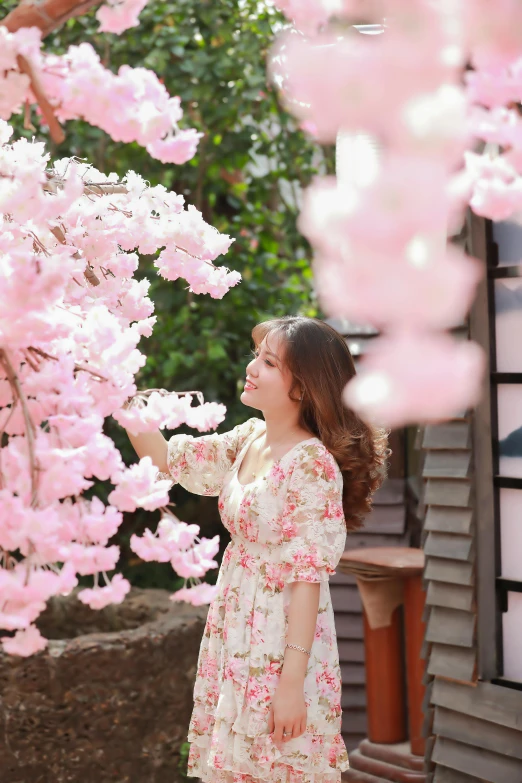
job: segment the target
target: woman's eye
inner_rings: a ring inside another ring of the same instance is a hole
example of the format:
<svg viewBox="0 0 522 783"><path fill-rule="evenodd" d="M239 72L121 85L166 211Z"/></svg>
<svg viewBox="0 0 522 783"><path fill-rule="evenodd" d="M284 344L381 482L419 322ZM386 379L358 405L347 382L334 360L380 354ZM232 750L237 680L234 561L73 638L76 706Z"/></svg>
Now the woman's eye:
<svg viewBox="0 0 522 783"><path fill-rule="evenodd" d="M259 351L252 350L251 353L256 359L259 354ZM267 365L273 367L275 366L268 360L264 360Z"/></svg>

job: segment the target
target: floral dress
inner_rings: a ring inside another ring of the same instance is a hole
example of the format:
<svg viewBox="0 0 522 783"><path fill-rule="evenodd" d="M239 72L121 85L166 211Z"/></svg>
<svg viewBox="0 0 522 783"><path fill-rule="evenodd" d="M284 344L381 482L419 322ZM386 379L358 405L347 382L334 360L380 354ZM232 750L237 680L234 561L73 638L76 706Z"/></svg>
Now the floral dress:
<svg viewBox="0 0 522 783"><path fill-rule="evenodd" d="M220 517L232 537L223 555L217 581L217 592L209 608L197 664L193 710L188 733L189 744L188 775L199 777L206 783L252 783L257 780L272 783L341 783L341 772L349 768L347 751L341 733L341 677L333 612L328 581L345 549L346 531L342 505L343 476L333 456L316 436L300 442L272 465L269 474L243 486L238 480L238 469L251 442L267 428L264 419L252 418L228 432L197 437L181 434L175 435L168 441L168 474L159 474L200 495L219 496ZM316 629L304 682L307 723L305 733L276 747L268 730L269 708L283 668L291 585L293 581L320 582L320 598Z"/></svg>

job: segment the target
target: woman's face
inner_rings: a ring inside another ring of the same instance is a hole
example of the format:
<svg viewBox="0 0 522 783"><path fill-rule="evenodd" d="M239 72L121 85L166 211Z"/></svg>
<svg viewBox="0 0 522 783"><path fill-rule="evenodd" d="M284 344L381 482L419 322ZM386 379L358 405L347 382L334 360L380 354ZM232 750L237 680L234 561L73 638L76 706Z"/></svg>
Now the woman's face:
<svg viewBox="0 0 522 783"><path fill-rule="evenodd" d="M252 389L247 382L240 398L244 404L262 411L279 410L287 406L293 410L297 404L288 397L292 381L291 374L283 363L284 347L281 337L277 333L267 334L259 345L254 357L246 367L246 377L257 387Z"/></svg>

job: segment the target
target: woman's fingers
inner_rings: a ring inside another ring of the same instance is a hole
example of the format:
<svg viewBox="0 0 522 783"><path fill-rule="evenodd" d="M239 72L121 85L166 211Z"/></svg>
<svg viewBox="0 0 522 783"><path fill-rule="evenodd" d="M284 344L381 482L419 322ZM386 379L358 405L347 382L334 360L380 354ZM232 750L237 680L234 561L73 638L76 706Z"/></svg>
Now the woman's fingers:
<svg viewBox="0 0 522 783"><path fill-rule="evenodd" d="M283 737L283 741L288 741L297 737L300 735L300 723L296 722L291 728L285 727L284 730L287 734Z"/></svg>
<svg viewBox="0 0 522 783"><path fill-rule="evenodd" d="M288 725L281 720L276 721L274 714L273 705L271 705L269 710L268 719L268 731L272 736L274 743L279 744L287 742L300 736L306 731L307 720L307 716L295 720L293 724Z"/></svg>
<svg viewBox="0 0 522 783"><path fill-rule="evenodd" d="M270 735L274 730L274 729L273 708L271 704L269 711L268 722L268 731Z"/></svg>

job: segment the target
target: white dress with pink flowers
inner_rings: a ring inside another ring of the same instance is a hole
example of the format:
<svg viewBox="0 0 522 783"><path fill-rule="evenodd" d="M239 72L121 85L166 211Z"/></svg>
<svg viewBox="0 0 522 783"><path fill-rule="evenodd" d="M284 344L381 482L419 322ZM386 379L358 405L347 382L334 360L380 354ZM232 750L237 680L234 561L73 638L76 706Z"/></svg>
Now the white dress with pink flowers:
<svg viewBox="0 0 522 783"><path fill-rule="evenodd" d="M333 612L328 581L345 549L346 529L342 505L343 478L336 460L317 437L302 441L274 463L268 475L244 486L238 482L238 469L251 441L267 428L264 419L252 418L228 432L203 436L175 435L169 440L168 459L169 474L161 474L196 494L218 496L221 519L232 537L224 553L217 580L217 594L210 605L200 648L194 690L194 706L188 733L189 744L188 775L199 777L206 783L252 783L257 780L272 783L340 783L342 771L349 768L347 751L341 735L341 677ZM291 581L320 582L320 599L316 630L304 683L307 718L306 732L277 748L268 732L269 708L283 668Z"/></svg>

